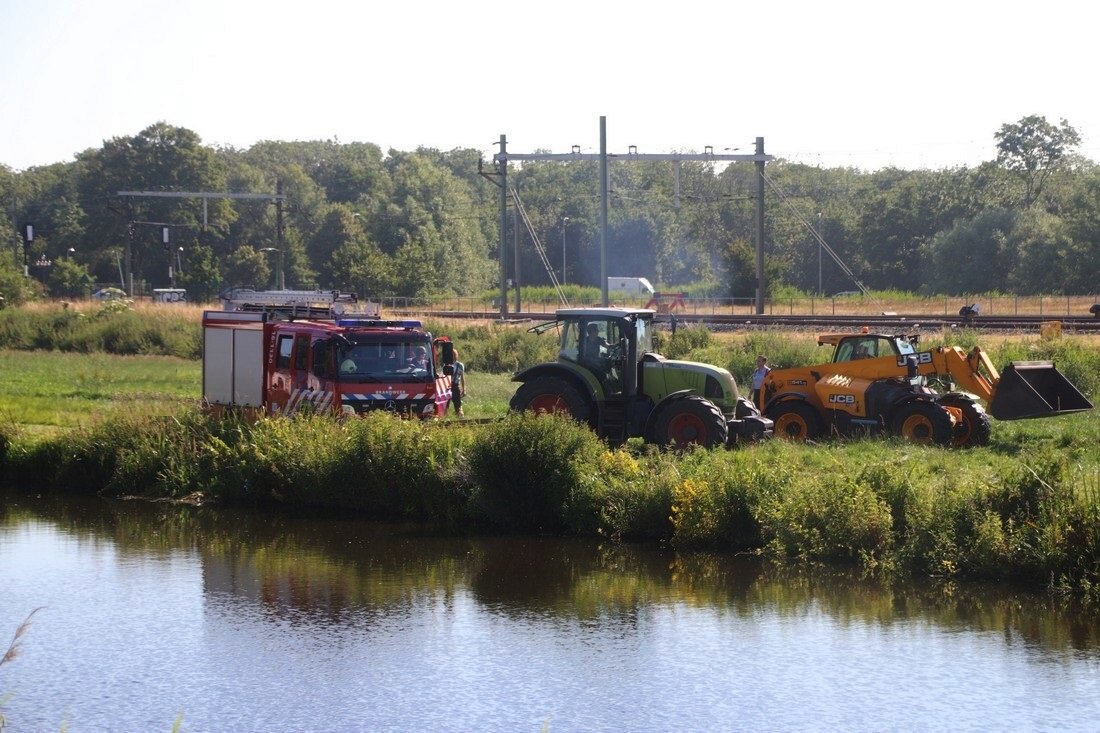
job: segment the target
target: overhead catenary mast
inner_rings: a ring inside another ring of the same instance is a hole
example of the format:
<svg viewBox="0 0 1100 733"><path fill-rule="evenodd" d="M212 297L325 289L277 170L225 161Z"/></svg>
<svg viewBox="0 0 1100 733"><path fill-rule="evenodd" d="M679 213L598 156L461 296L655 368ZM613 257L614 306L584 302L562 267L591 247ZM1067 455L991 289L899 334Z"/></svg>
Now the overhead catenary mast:
<svg viewBox="0 0 1100 733"><path fill-rule="evenodd" d="M501 189L500 204L500 308L502 317L507 315L507 283L505 257L507 238L507 168L509 160L524 161L528 160L572 162L577 161L599 161L601 166L600 217L601 276L602 304L606 307L609 303L607 280L607 203L609 199L609 164L613 161L621 162L644 161L754 162L757 170L756 215L756 314L763 314L765 289L763 261L764 219L764 165L775 158L764 153L764 137L756 137L756 149L754 154L715 154L708 145L703 154L685 153L651 154L637 153L633 145L627 154L607 153L606 134L606 116L600 116L600 150L599 154L581 153L578 145L569 153L508 153L506 135L500 135L500 150L493 158ZM679 190L679 169L677 165L677 197ZM514 264L518 271L519 262Z"/></svg>
<svg viewBox="0 0 1100 733"><path fill-rule="evenodd" d="M133 232L134 217L133 210L133 199L145 197L160 198L200 198L202 202L202 227L204 231L208 226L208 199L264 200L273 202L277 208L276 214L277 218L276 233L279 262L279 289L285 289L285 284L282 280L283 237L282 214L282 204L286 197L282 193L281 180L277 184L277 194L259 193L193 192L149 191L119 191L116 195L126 198L127 224L127 236L125 254L125 270L124 279L129 296L133 297L132 256Z"/></svg>

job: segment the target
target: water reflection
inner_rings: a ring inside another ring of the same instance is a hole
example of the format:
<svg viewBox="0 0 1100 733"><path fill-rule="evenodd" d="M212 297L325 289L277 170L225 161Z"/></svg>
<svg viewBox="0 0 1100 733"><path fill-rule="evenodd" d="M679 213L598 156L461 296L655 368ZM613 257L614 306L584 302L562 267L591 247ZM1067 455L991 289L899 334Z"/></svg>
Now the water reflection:
<svg viewBox="0 0 1100 733"><path fill-rule="evenodd" d="M936 625L945 631L996 632L1006 645L1020 646L1040 659L1044 651L1092 651L1100 648L1100 624L1095 613L1041 594L999 585L916 583L882 584L850 572L777 568L754 559L710 554L682 554L650 548L556 538L441 536L419 527L329 516L302 517L168 505L48 496L35 498L6 496L0 516L0 529L16 527L29 521L50 523L88 548L112 545L121 562L191 553L201 558L202 588L206 597L231 601L234 613L248 613L268 623L327 626L396 614L427 603L450 609L457 595L467 593L485 612L509 618L575 622L598 620L628 634L645 608L682 606L747 620L765 613L784 620L824 613L841 627L855 623L877 627L914 622Z"/></svg>
<svg viewBox="0 0 1100 733"><path fill-rule="evenodd" d="M850 574L783 570L749 559L549 538L440 536L414 526L373 523L336 516L303 517L126 502L5 497L0 517L0 616L10 632L33 606L42 605L22 658L0 670L0 709L12 730L168 730L182 713L185 730L424 730L621 730L806 729L872 730L989 728L998 719L1011 728L1083 729L1100 716L1100 655L1095 617L1005 587L882 585Z"/></svg>

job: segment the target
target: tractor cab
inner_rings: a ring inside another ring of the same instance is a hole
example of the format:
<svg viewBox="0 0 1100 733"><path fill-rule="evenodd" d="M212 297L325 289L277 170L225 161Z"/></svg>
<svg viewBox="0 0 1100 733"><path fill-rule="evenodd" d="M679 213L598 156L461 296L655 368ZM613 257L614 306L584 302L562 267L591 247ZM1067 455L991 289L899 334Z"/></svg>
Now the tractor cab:
<svg viewBox="0 0 1100 733"><path fill-rule="evenodd" d="M560 311L557 323L562 327L559 360L579 366L599 383L605 398L630 396L636 393L638 385L638 365L644 355L652 349L652 313L648 311L624 311L620 309L571 309Z"/></svg>

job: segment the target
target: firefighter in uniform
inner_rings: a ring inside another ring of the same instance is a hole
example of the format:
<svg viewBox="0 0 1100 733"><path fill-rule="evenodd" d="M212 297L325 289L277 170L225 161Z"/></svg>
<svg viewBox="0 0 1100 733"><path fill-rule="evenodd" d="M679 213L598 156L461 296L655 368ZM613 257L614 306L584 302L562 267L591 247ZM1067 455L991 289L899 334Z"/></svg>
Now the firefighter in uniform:
<svg viewBox="0 0 1100 733"><path fill-rule="evenodd" d="M455 360L451 366L451 403L454 407L458 417L464 417L462 404L462 400L466 392L465 369L463 362L459 361L457 349L454 353Z"/></svg>

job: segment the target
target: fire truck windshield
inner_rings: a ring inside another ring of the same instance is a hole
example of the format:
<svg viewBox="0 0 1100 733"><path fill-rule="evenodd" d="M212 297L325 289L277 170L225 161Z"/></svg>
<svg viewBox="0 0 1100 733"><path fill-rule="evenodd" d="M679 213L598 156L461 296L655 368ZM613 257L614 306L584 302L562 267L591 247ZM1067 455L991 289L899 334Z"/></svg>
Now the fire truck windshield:
<svg viewBox="0 0 1100 733"><path fill-rule="evenodd" d="M379 337L354 336L345 344L337 348L337 360L339 382L386 382L403 381L424 382L434 377L430 341L422 338L406 339L391 335Z"/></svg>

